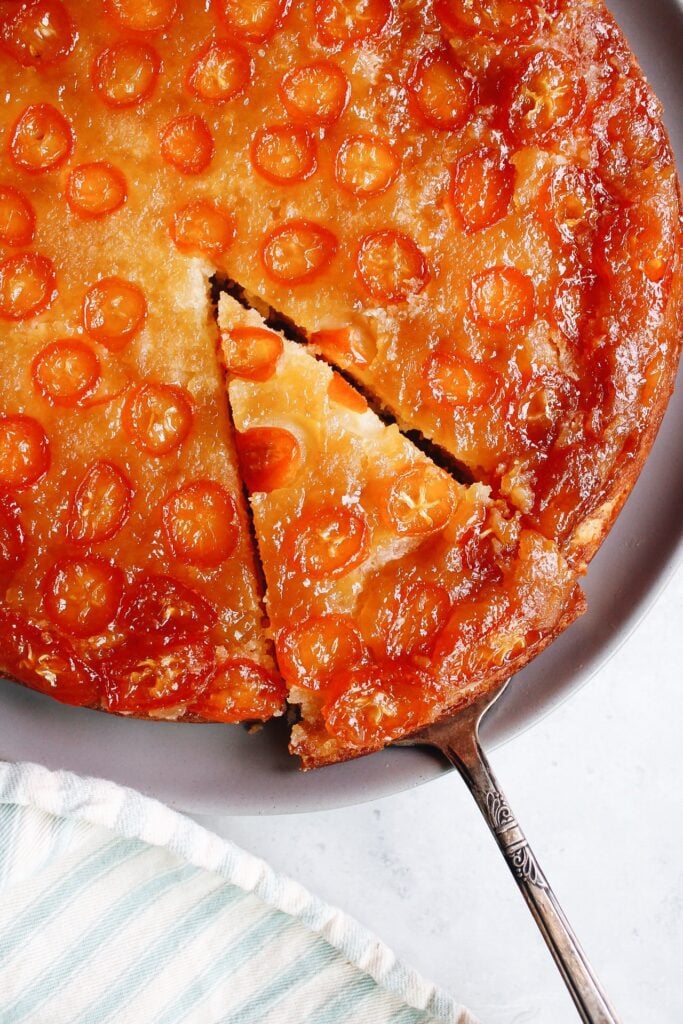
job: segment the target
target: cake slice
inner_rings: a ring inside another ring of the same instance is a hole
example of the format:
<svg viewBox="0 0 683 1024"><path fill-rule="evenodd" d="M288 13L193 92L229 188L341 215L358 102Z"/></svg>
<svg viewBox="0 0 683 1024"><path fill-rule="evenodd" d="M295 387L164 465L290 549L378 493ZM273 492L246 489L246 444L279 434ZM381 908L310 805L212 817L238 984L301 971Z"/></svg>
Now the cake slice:
<svg viewBox="0 0 683 1024"><path fill-rule="evenodd" d="M393 426L384 425L357 390L303 347L266 328L259 315L223 295L218 309L241 471L249 491L258 545L267 585L266 604L280 668L289 688L289 700L300 707L301 720L293 729L291 746L306 768L352 758L378 748L465 703L496 680L518 670L581 612L584 602L573 573L553 542L520 525L519 513L492 499L487 485L461 485L429 459Z"/></svg>

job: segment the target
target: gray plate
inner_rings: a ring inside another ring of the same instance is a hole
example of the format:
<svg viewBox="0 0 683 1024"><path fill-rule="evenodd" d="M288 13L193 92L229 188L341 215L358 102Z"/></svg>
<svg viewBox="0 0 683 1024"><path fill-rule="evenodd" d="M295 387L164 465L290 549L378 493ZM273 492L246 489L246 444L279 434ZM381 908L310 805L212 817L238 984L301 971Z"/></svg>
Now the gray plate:
<svg viewBox="0 0 683 1024"><path fill-rule="evenodd" d="M27 760L107 778L139 789L176 807L198 813L261 814L316 810L370 800L421 784L445 770L427 752L409 749L385 751L352 763L302 775L287 754L287 728L273 723L252 737L238 727L147 723L115 718L87 710L67 708L14 685L0 686L0 757L9 760ZM492 746L501 744L543 716L594 675L632 631L671 574L683 550L683 463L680 440L683 435L683 402L678 394L671 404L655 446L638 483L616 525L591 566L585 585L590 611L517 677L487 725L485 742ZM666 119L679 162L683 168L683 86L680 73L683 38L683 0L612 0L610 5L666 109Z"/></svg>

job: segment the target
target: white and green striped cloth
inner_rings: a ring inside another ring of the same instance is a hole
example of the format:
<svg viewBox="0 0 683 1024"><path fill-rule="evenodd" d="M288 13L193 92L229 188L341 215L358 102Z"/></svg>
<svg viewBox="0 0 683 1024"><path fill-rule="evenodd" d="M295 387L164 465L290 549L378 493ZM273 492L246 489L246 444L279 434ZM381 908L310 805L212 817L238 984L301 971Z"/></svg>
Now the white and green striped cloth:
<svg viewBox="0 0 683 1024"><path fill-rule="evenodd" d="M82 778L30 764L14 765L0 762L0 1024L329 1024L476 1024L470 1013L398 961L391 951L352 919L308 893L301 885L272 871L268 865L160 803L106 781Z"/></svg>

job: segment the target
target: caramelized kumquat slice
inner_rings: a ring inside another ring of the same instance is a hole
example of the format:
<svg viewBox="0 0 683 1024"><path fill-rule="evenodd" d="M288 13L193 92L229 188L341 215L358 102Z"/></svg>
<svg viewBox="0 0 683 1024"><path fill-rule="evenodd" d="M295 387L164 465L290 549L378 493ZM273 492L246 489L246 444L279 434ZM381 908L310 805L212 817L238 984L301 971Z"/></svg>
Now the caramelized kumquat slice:
<svg viewBox="0 0 683 1024"><path fill-rule="evenodd" d="M89 467L75 491L67 527L67 532L70 540L81 545L97 544L115 536L124 525L129 515L133 494L133 489L129 479L119 467L107 460L98 460Z"/></svg>
<svg viewBox="0 0 683 1024"><path fill-rule="evenodd" d="M318 166L314 138L304 127L291 124L273 125L273 126L259 130L254 137L251 146L251 162L255 169L268 180L277 184L288 184L305 180L313 174Z"/></svg>
<svg viewBox="0 0 683 1024"><path fill-rule="evenodd" d="M165 127L161 136L161 153L166 162L182 173L188 175L196 175L202 173L210 165L214 152L214 141L206 121L198 115L186 115L171 120Z"/></svg>
<svg viewBox="0 0 683 1024"><path fill-rule="evenodd" d="M95 90L109 107L116 108L125 108L139 105L149 97L153 90L159 75L161 62L156 50L150 45L133 41L123 41L101 51L95 59L92 75Z"/></svg>
<svg viewBox="0 0 683 1024"><path fill-rule="evenodd" d="M415 581L401 584L384 594L379 589L371 593L363 605L360 617L360 625L371 638L371 647L377 657L395 659L429 652L432 644L445 625L450 609L450 599L447 590L442 586L428 582Z"/></svg>
<svg viewBox="0 0 683 1024"><path fill-rule="evenodd" d="M347 327L331 328L313 332L310 337L310 346L319 350L324 354L331 354L331 358L361 366L369 366L377 354L377 347L376 342L370 331L362 328L359 324Z"/></svg>
<svg viewBox="0 0 683 1024"><path fill-rule="evenodd" d="M412 730L425 721L436 698L436 689L432 680L424 673L419 673L409 665L398 662L394 664L369 665L337 673L333 678L329 698L322 710L327 730L351 747L378 746Z"/></svg>
<svg viewBox="0 0 683 1024"><path fill-rule="evenodd" d="M63 407L74 407L95 390L100 379L100 365L98 357L89 346L77 339L65 339L54 342L43 348L33 361L32 368L32 378L37 389L42 396L53 405Z"/></svg>
<svg viewBox="0 0 683 1024"><path fill-rule="evenodd" d="M399 534L413 536L428 535L442 529L448 521L457 504L458 499L453 482L447 474L435 466L427 464L418 466L401 474L388 490L383 515L387 523Z"/></svg>
<svg viewBox="0 0 683 1024"><path fill-rule="evenodd" d="M668 274L673 256L673 248L664 231L662 223L650 210L627 210L627 227L624 233L625 255L632 273L644 275L647 280L656 284L662 283Z"/></svg>
<svg viewBox="0 0 683 1024"><path fill-rule="evenodd" d="M224 103L242 94L249 85L253 71L253 63L248 53L237 43L222 39L213 39L204 44L196 55L189 68L186 80L188 89L201 99L216 104Z"/></svg>
<svg viewBox="0 0 683 1024"><path fill-rule="evenodd" d="M496 265L472 277L470 288L470 305L475 321L480 324L491 327L517 327L527 325L533 317L535 301L533 284L530 278L513 267Z"/></svg>
<svg viewBox="0 0 683 1024"><path fill-rule="evenodd" d="M178 4L176 0L104 0L106 13L123 28L139 32L158 32L168 27L176 12Z"/></svg>
<svg viewBox="0 0 683 1024"><path fill-rule="evenodd" d="M126 397L122 414L122 423L125 431L138 448L154 456L164 456L176 450L185 441L193 425L193 409L190 397L186 390L178 386L146 381L133 388Z"/></svg>
<svg viewBox="0 0 683 1024"><path fill-rule="evenodd" d="M334 123L340 118L348 103L351 91L350 83L341 68L329 61L319 61L314 63L295 67L285 75L281 82L280 93L285 106L292 116L300 118L313 126L328 126Z"/></svg>
<svg viewBox="0 0 683 1024"><path fill-rule="evenodd" d="M15 13L6 15L0 30L0 40L12 56L22 65L40 67L56 63L69 55L76 44L77 36L73 23L63 3L58 0L30 0L19 5Z"/></svg>
<svg viewBox="0 0 683 1024"><path fill-rule="evenodd" d="M387 26L391 13L391 0L316 0L315 9L315 19L321 41L325 45L330 46L351 45L377 36Z"/></svg>
<svg viewBox="0 0 683 1024"><path fill-rule="evenodd" d="M603 159L608 171L616 170L615 151L621 148L628 162L644 169L658 162L666 152L666 138L651 97L643 84L627 79L620 82L620 92L616 98L616 110L607 122L607 137Z"/></svg>
<svg viewBox="0 0 683 1024"><path fill-rule="evenodd" d="M335 372L328 386L327 393L330 400L342 405L350 411L358 414L362 414L368 410L368 405L367 401L363 395L344 379L340 374Z"/></svg>
<svg viewBox="0 0 683 1024"><path fill-rule="evenodd" d="M373 134L359 134L346 138L337 151L334 167L335 179L342 189L359 198L380 194L386 191L396 178L399 168L399 162L392 149Z"/></svg>
<svg viewBox="0 0 683 1024"><path fill-rule="evenodd" d="M277 677L250 659L230 659L222 664L208 686L198 700L189 705L188 712L215 721L234 723L252 720L266 720L282 712L286 698L285 686Z"/></svg>
<svg viewBox="0 0 683 1024"><path fill-rule="evenodd" d="M233 217L210 200L195 200L182 207L174 213L171 225L171 236L176 246L181 252L188 253L199 252L217 258L229 249L235 237L235 225Z"/></svg>
<svg viewBox="0 0 683 1024"><path fill-rule="evenodd" d="M52 262L45 257L34 253L28 253L20 255L12 256L0 261L0 319L23 320L38 314L47 308L57 295L56 280Z"/></svg>
<svg viewBox="0 0 683 1024"><path fill-rule="evenodd" d="M508 124L513 135L521 144L542 145L555 139L576 122L585 107L586 86L575 65L565 55L549 50L541 50L532 55L520 71L511 98L508 117Z"/></svg>
<svg viewBox="0 0 683 1024"><path fill-rule="evenodd" d="M104 663L104 697L107 710L118 713L147 715L155 709L179 707L196 699L209 684L216 671L215 650L213 644L204 639L200 639L168 645L146 638L142 640L133 638L110 654Z"/></svg>
<svg viewBox="0 0 683 1024"><path fill-rule="evenodd" d="M230 31L238 36L250 41L260 42L269 37L281 25L292 0L217 0L217 12L219 17Z"/></svg>
<svg viewBox="0 0 683 1024"><path fill-rule="evenodd" d="M267 272L275 280L281 283L292 285L308 282L322 272L329 265L337 251L337 239L333 233L320 225L308 220L295 219L286 222L269 233L265 238L262 249L262 261Z"/></svg>
<svg viewBox="0 0 683 1024"><path fill-rule="evenodd" d="M576 245L588 254L595 235L599 213L599 193L598 184L595 177L589 170L571 165L564 165L555 169L548 179L539 197L538 211L541 222L554 240Z"/></svg>
<svg viewBox="0 0 683 1024"><path fill-rule="evenodd" d="M569 538L575 526L576 509L585 499L586 457L579 447L572 446L562 450L559 458L549 465L543 476L543 485L545 493L550 495L550 500L544 500L543 504L535 499L535 494L531 494L528 504L532 506L533 518L537 528L547 536L559 537L563 541ZM605 392L605 379L612 373L603 365L590 366L590 371L595 375L591 383L598 394Z"/></svg>
<svg viewBox="0 0 683 1024"><path fill-rule="evenodd" d="M476 232L497 222L508 213L515 186L515 169L501 151L483 147L479 147L458 159L451 171L450 194L458 223L466 233Z"/></svg>
<svg viewBox="0 0 683 1024"><path fill-rule="evenodd" d="M0 575L15 571L24 562L26 554L27 540L21 519L19 507L6 495L0 495Z"/></svg>
<svg viewBox="0 0 683 1024"><path fill-rule="evenodd" d="M345 576L363 561L367 553L369 533L365 517L361 510L352 510L346 507L328 506L312 512L304 512L297 523L291 528L285 542L291 560L304 575L313 579Z"/></svg>
<svg viewBox="0 0 683 1024"><path fill-rule="evenodd" d="M189 564L207 568L215 567L230 557L238 541L239 529L236 509L232 498L222 486L211 480L197 480L183 486L169 495L163 505L162 516L167 545L173 556Z"/></svg>
<svg viewBox="0 0 683 1024"><path fill-rule="evenodd" d="M46 102L28 105L22 112L12 128L10 136L10 156L14 163L20 170L30 173L38 173L53 170L64 162L72 153L74 146L74 134L68 121L56 108Z"/></svg>
<svg viewBox="0 0 683 1024"><path fill-rule="evenodd" d="M484 364L477 363L465 356L447 353L436 353L427 360L424 368L423 377L427 383L431 394L438 402L442 402L449 406L453 405L467 407L484 404L493 396L497 383L496 375Z"/></svg>
<svg viewBox="0 0 683 1024"><path fill-rule="evenodd" d="M538 4L529 0L435 0L435 12L443 27L447 30L461 36L482 36L501 41L525 41L534 33L539 20Z"/></svg>
<svg viewBox="0 0 683 1024"><path fill-rule="evenodd" d="M290 485L295 479L301 467L302 457L299 442L290 431L279 427L254 427L242 433L237 433L236 442L242 479L250 493L261 492L268 492Z"/></svg>
<svg viewBox="0 0 683 1024"><path fill-rule="evenodd" d="M0 185L0 245L19 247L29 245L33 239L35 228L35 214L32 206L22 193L11 185Z"/></svg>
<svg viewBox="0 0 683 1024"><path fill-rule="evenodd" d="M290 685L296 684L315 689L321 682L340 669L348 669L360 664L365 656L365 648L360 634L352 619L345 615L328 614L309 618L294 626L280 631L276 643L276 650L279 667Z"/></svg>
<svg viewBox="0 0 683 1024"><path fill-rule="evenodd" d="M489 594L487 600L475 599L460 602L454 606L443 629L437 638L433 651L434 661L450 660L453 669L460 667L461 672L465 669L480 671L490 663L493 653L483 641L504 619L509 612L509 600L506 594L496 597Z"/></svg>
<svg viewBox="0 0 683 1024"><path fill-rule="evenodd" d="M92 674L86 666L76 655L68 641L61 639L45 628L38 628L16 613L0 610L0 633L3 638L3 660L10 675L34 690L46 694L63 703L79 706L96 706L99 702L98 688Z"/></svg>
<svg viewBox="0 0 683 1024"><path fill-rule="evenodd" d="M37 482L48 470L50 463L50 447L48 438L42 426L34 418L24 415L0 416L0 487L16 490L26 488Z"/></svg>
<svg viewBox="0 0 683 1024"><path fill-rule="evenodd" d="M577 386L567 377L558 372L547 371L533 374L522 389L516 402L515 418L529 441L544 450L549 448L556 436L561 419L569 420L578 407L579 398Z"/></svg>
<svg viewBox="0 0 683 1024"><path fill-rule="evenodd" d="M67 180L66 195L69 205L73 211L85 218L100 218L120 208L127 199L127 188L125 179L121 171L109 163L104 161L76 166L71 172Z"/></svg>
<svg viewBox="0 0 683 1024"><path fill-rule="evenodd" d="M137 285L117 277L101 278L85 295L83 306L83 324L88 335L112 351L119 351L134 338L143 326L148 310L143 292Z"/></svg>
<svg viewBox="0 0 683 1024"><path fill-rule="evenodd" d="M588 310L594 279L592 275L585 275L580 272L564 275L559 278L554 292L550 314L552 320L566 338L575 344L579 342L582 333L585 316Z"/></svg>
<svg viewBox="0 0 683 1024"><path fill-rule="evenodd" d="M242 327L233 329L222 336L224 354L228 371L231 375L250 380L265 381L273 375L283 350L282 338L271 331L254 327Z"/></svg>
<svg viewBox="0 0 683 1024"><path fill-rule="evenodd" d="M126 591L121 606L119 621L122 626L136 636L149 637L160 641L173 642L191 639L208 632L217 622L217 614L212 605L195 590L173 577L159 574L152 574L141 577Z"/></svg>
<svg viewBox="0 0 683 1024"><path fill-rule="evenodd" d="M84 638L103 633L116 617L123 592L124 576L120 569L106 560L96 557L62 559L48 572L42 583L43 601L46 614L57 627L69 635Z"/></svg>
<svg viewBox="0 0 683 1024"><path fill-rule="evenodd" d="M656 284L660 283L667 273L672 255L672 246L665 241L661 222L650 212L627 203L609 211L608 215L600 218L593 256L594 266L603 282L608 282L612 288L617 287L622 295L633 295L642 285L643 275L649 281Z"/></svg>
<svg viewBox="0 0 683 1024"><path fill-rule="evenodd" d="M416 111L421 120L430 127L445 131L452 131L461 128L470 116L473 108L473 87L471 81L453 59L444 51L438 50L425 55L420 59L410 75L408 84Z"/></svg>
<svg viewBox="0 0 683 1024"><path fill-rule="evenodd" d="M425 257L412 239L406 235L386 228L364 236L357 251L356 260L358 272L367 291L375 298L392 303L404 301L411 295L420 293L427 284L430 275Z"/></svg>

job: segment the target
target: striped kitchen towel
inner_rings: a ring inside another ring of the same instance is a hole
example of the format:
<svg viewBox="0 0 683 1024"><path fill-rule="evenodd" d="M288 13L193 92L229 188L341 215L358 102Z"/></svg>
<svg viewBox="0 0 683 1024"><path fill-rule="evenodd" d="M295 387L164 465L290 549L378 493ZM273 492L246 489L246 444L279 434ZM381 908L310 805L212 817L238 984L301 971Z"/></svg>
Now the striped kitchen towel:
<svg viewBox="0 0 683 1024"><path fill-rule="evenodd" d="M29 765L0 764L0 1024L321 1024L477 1024L470 1013L398 960L386 946L340 911L323 903L295 882L272 871L268 865L160 803L112 783Z"/></svg>

